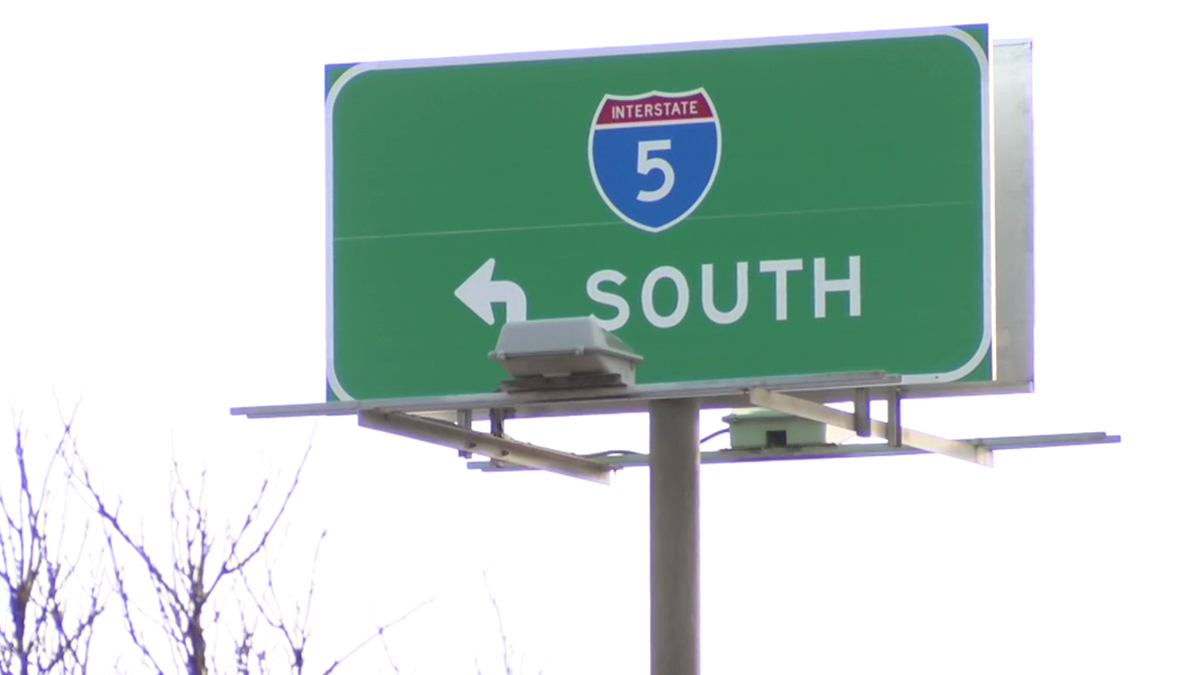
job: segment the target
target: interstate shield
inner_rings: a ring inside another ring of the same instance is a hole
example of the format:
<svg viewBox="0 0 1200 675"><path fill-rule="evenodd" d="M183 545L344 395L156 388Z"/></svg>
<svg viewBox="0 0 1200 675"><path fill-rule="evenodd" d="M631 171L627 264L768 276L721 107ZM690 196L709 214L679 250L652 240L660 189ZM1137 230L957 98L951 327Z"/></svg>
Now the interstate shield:
<svg viewBox="0 0 1200 675"><path fill-rule="evenodd" d="M589 136L589 163L594 184L602 200L624 222L647 232L661 232L686 219L704 200L715 180L721 156L721 131L715 107L707 92L701 88L690 91L673 93L653 91L631 96L605 94L596 110Z"/></svg>

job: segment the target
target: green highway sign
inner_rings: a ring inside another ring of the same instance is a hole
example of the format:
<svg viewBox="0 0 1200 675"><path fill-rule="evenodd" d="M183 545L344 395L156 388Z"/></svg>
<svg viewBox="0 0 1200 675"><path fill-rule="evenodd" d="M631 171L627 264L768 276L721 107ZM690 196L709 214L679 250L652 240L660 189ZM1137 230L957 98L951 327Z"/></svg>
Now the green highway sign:
<svg viewBox="0 0 1200 675"><path fill-rule="evenodd" d="M986 25L736 42L327 67L327 382L330 399L374 399L492 392L507 375L488 356L505 321L594 316L645 359L636 372L639 385L878 370L905 376L906 384L993 379L989 41Z"/></svg>

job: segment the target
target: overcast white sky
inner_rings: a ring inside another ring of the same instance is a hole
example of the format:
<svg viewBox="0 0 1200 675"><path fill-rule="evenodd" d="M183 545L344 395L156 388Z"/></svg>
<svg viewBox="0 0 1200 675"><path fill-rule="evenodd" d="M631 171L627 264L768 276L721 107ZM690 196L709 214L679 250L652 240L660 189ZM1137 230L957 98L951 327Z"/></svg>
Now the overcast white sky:
<svg viewBox="0 0 1200 675"><path fill-rule="evenodd" d="M152 518L164 502L169 457L210 467L214 512L237 513L266 467L293 465L315 431L315 449L292 514L287 551L303 573L317 531L329 528L318 581L315 662L336 657L380 621L436 594L438 600L395 631L392 642L407 673L473 673L472 658L497 674L499 646L479 574L487 567L527 671L577 675L648 672L648 534L646 470L622 470L609 488L549 475L484 475L467 471L453 452L358 429L353 419L250 421L228 416L229 406L318 401L323 398L324 247L323 64L333 63L990 22L995 36L1034 38L1037 187L1037 395L913 404L905 423L950 437L1102 430L1123 434L1123 445L1001 452L993 471L933 456L704 467L702 488L703 658L706 673L1196 673L1200 608L1196 442L1188 427L1194 387L1197 100L1187 3L1088 4L1041 2L609 2L515 2L164 3L10 3L0 10L0 61L4 66L0 137L0 400L39 432L52 435L56 401L80 404L79 443L110 491ZM516 436L573 452L647 447L644 417L512 423ZM374 653L348 669L375 673ZM702 433L720 426L716 413L706 416Z"/></svg>

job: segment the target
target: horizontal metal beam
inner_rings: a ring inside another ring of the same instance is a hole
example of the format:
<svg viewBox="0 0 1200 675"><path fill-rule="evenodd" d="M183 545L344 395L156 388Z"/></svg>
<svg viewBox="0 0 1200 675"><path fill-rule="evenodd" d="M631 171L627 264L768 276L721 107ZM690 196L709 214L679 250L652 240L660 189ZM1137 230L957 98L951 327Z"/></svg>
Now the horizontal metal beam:
<svg viewBox="0 0 1200 675"><path fill-rule="evenodd" d="M901 383L901 377L877 371L866 372L703 381L589 389L510 393L495 393L405 398L340 401L321 403L244 407L231 408L231 414L257 418L345 415L352 415L367 410L376 410L412 413L454 413L461 410L483 411L499 408L512 409L515 413L528 412L535 414L545 408L568 405L575 409L575 415L591 412L621 412L647 411L649 401L680 398L721 399L724 404L732 397L743 398L750 389L760 387L781 391L803 392L893 386Z"/></svg>
<svg viewBox="0 0 1200 675"><path fill-rule="evenodd" d="M575 455L472 430L444 422L396 412L363 411L358 414L358 424L365 428L396 434L462 451L480 454L501 461L609 485L612 468L602 463Z"/></svg>
<svg viewBox="0 0 1200 675"><path fill-rule="evenodd" d="M750 462L869 457L929 454L926 450L906 446L894 447L884 443L856 443L843 445L827 444L802 445L755 449L703 451L700 455L702 464L716 464ZM1121 437L1101 432L1088 432L1015 437L960 439L962 442L995 450L1113 444L1121 442ZM587 455L588 459L607 465L614 469L647 466L649 458L647 454L625 451L614 451L606 454ZM489 472L520 471L529 470L525 467L497 464L490 461L467 462L467 468Z"/></svg>
<svg viewBox="0 0 1200 675"><path fill-rule="evenodd" d="M855 415L835 409L823 404L760 388L750 390L750 401L754 405L849 430L856 430ZM940 437L901 427L900 432L901 445L939 454L989 467L993 466L992 450L986 447ZM888 435L887 423L870 418L870 432L872 436L886 439Z"/></svg>
<svg viewBox="0 0 1200 675"><path fill-rule="evenodd" d="M1085 432L1081 433L1069 433L969 439L966 442L984 446L994 449L1021 449L1120 443L1122 439L1120 435L1114 435L1103 432Z"/></svg>

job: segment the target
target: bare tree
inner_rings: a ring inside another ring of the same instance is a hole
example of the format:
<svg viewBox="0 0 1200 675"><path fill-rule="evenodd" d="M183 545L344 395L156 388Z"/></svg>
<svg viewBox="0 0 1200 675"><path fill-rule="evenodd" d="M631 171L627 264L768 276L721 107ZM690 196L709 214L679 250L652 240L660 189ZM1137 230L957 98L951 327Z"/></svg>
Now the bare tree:
<svg viewBox="0 0 1200 675"><path fill-rule="evenodd" d="M86 556L87 534L86 519L80 533L69 532L67 517L68 486L67 448L73 443L70 421L64 421L64 432L40 469L31 469L24 434L18 421L14 449L16 487L0 484L0 511L4 517L0 527L0 578L8 594L8 611L0 622L0 671L5 675L86 673L94 625L103 608L100 578L83 576L97 567L79 568ZM79 537L78 546L68 553L64 550L71 535Z"/></svg>
<svg viewBox="0 0 1200 675"><path fill-rule="evenodd" d="M314 553L307 592L303 602L296 601L289 612L285 612L276 586L273 562L263 560L263 573L265 580L262 592L257 591L243 574L245 594L252 601L259 617L272 629L282 636L288 655L288 667L293 675L303 675L308 664L305 657L307 645L312 633L309 624L321 545L327 533L322 532ZM356 645L340 657L333 660L321 673L328 675L372 642L379 641L393 669L399 673L399 667L389 650L384 638L387 631L402 622L417 611L432 602L431 598L409 609L397 618L382 624L376 622L375 629ZM255 632L253 628L243 628L242 636L250 636ZM243 627L247 615L243 612Z"/></svg>
<svg viewBox="0 0 1200 675"><path fill-rule="evenodd" d="M170 650L172 662L189 675L209 675L215 661L212 642L217 640L222 608L233 580L264 551L297 488L310 448L306 451L281 497L270 478L262 480L253 502L240 523L218 536L210 520L205 499L206 477L202 472L198 491L187 487L177 461L172 464L169 504L171 543L170 552L154 549L122 518L120 499L114 504L102 496L85 465L76 457L76 475L84 493L108 528L107 540L116 593L122 606L125 631L146 664L161 674L166 672L164 650ZM153 590L153 609L148 611L132 599L129 574L121 563L120 549L129 550L148 576ZM252 635L243 634L234 652L247 651L245 657L247 668L251 657L249 643Z"/></svg>
<svg viewBox="0 0 1200 675"><path fill-rule="evenodd" d="M239 675L260 675L287 671L295 675L304 675L308 666L309 623L322 535L316 546L306 595L286 613L276 582L276 558L272 556L273 541L283 536L280 523L297 487L311 448L310 444L285 487L269 478L262 481L246 516L220 536L209 517L205 498L206 476L202 471L197 491L187 486L177 461L172 464L168 516L172 542L169 550L153 549L142 535L134 532L122 514L120 499L114 505L103 497L83 463L76 458L78 484L107 527L107 550L112 566L115 591L120 601L124 631L145 665L160 675L176 670L191 675L205 675L221 672L226 664ZM431 599L385 624L378 624L369 636L320 672L328 675L375 639L382 642L386 631L401 622ZM121 552L132 553L136 568L146 571L152 590L150 602L137 601L136 582L122 564ZM231 639L232 648L221 651L216 644L224 632ZM268 648L280 640L284 650ZM260 574L251 581L251 567Z"/></svg>

